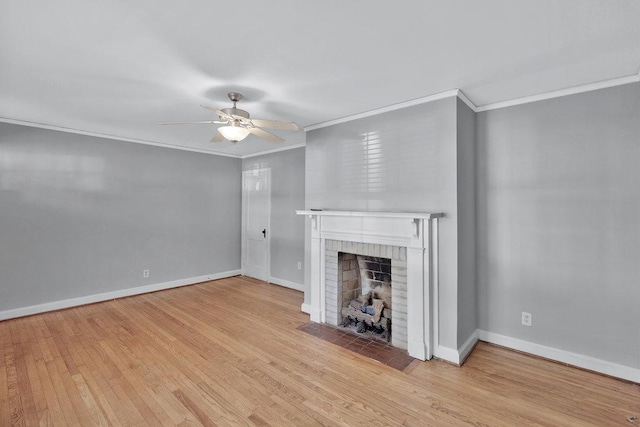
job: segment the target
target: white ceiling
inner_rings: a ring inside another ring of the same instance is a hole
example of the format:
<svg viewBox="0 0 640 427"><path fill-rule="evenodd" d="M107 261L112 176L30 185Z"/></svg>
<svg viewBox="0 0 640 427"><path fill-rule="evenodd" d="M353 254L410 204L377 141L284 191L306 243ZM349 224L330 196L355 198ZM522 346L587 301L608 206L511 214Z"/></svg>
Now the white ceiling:
<svg viewBox="0 0 640 427"><path fill-rule="evenodd" d="M637 74L640 68L640 2L636 0L534 0L383 1L351 2L342 0L306 1L297 0L222 2L207 0L179 1L1 0L0 5L0 118L200 150L241 156L273 149L275 145L252 136L239 143L209 143L215 129L209 125L158 126L159 121L214 119L213 115L199 105L230 106L226 93L233 90L243 93L247 99L239 104L255 118L293 120L303 127L458 88L478 106L595 82ZM276 132L287 139L285 146L304 143L304 133Z"/></svg>

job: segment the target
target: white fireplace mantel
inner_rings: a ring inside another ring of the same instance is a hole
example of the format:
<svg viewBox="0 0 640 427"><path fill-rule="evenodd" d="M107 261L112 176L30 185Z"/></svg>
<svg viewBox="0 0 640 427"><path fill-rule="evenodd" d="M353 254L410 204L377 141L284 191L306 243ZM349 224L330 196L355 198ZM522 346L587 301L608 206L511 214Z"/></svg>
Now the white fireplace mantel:
<svg viewBox="0 0 640 427"><path fill-rule="evenodd" d="M429 360L433 353L434 336L437 330L437 303L434 298L434 290L437 284L437 219L444 215L437 213L377 212L320 210L297 210L296 214L308 216L311 220L310 251L310 317L313 322L325 323L325 243L327 239L351 242L407 247L407 350L410 355L421 360Z"/></svg>
<svg viewBox="0 0 640 427"><path fill-rule="evenodd" d="M386 212L364 211L352 211L330 210L315 210L296 210L296 214L301 215L339 216L358 217L396 218L421 218L425 219L438 218L444 215L440 213L427 213L419 212L421 213L403 212Z"/></svg>

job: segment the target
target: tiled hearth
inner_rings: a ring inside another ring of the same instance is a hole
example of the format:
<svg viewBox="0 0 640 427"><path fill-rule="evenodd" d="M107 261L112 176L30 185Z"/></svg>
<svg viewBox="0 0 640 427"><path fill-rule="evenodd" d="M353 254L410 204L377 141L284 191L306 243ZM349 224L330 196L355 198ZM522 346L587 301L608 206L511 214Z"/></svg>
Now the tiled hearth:
<svg viewBox="0 0 640 427"><path fill-rule="evenodd" d="M404 370L410 363L416 359L408 355L406 351L394 347L388 344L382 343L374 339L359 336L352 331L322 324L311 322L300 327L299 329L309 334L346 349L377 361L393 368L400 370Z"/></svg>

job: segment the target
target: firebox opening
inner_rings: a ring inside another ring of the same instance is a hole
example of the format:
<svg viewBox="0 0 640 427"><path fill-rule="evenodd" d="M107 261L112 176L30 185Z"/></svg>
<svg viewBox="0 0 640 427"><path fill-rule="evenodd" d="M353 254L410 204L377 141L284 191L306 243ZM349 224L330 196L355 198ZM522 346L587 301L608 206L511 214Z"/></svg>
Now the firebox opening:
<svg viewBox="0 0 640 427"><path fill-rule="evenodd" d="M360 333L369 332L387 341L391 339L392 287L391 270L391 259L340 252L338 254L339 271L341 275L342 291L341 312L343 320L343 326L354 328Z"/></svg>

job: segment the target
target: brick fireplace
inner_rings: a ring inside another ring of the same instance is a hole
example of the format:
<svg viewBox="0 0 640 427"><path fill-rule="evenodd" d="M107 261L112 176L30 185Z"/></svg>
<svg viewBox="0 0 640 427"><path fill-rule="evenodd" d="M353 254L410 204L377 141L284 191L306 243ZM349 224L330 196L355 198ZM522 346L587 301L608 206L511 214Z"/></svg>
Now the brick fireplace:
<svg viewBox="0 0 640 427"><path fill-rule="evenodd" d="M391 342L393 346L406 349L411 356L423 360L431 359L433 351L433 341L437 328L437 305L434 301L433 292L437 277L437 220L442 214L415 213L333 211L296 211L301 215L306 215L311 219L310 316L312 321L337 325L341 322L341 309L345 300L344 286L343 269L338 267L341 255L349 254L389 259L391 264ZM375 275L370 275L376 283Z"/></svg>
<svg viewBox="0 0 640 427"><path fill-rule="evenodd" d="M361 243L336 240L326 240L325 245L325 299L326 323L337 325L341 324L343 319L341 311L352 299L375 289L378 295L383 299L388 299L385 303L385 310L391 312L391 320L392 328L391 339L392 345L407 350L407 305L406 248L397 246ZM388 273L383 270L387 264L389 266Z"/></svg>

